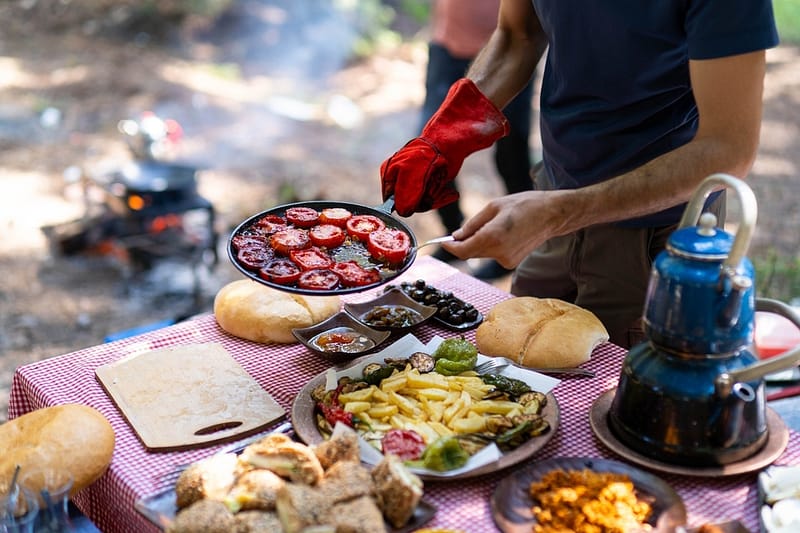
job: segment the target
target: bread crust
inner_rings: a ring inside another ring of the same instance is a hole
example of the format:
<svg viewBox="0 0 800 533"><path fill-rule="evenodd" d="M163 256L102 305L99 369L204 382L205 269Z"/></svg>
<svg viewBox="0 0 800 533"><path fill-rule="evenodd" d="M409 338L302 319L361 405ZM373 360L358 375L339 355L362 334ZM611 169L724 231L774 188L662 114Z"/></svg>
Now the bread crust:
<svg viewBox="0 0 800 533"><path fill-rule="evenodd" d="M589 360L595 347L609 339L607 330L593 313L576 305L558 299L527 297L515 297L496 304L487 314L484 321L476 330L476 345L481 353L488 356L504 356L524 366L539 368L574 367Z"/></svg>
<svg viewBox="0 0 800 533"><path fill-rule="evenodd" d="M377 497L377 503L386 519L396 528L400 528L406 525L412 517L423 494L423 484L420 478L406 469L395 455L388 455L371 471Z"/></svg>
<svg viewBox="0 0 800 533"><path fill-rule="evenodd" d="M278 343L285 344L298 342L292 333L292 329L312 326L328 318L340 310L341 304L339 296L307 296L285 292L263 285L251 280L237 280L222 287L216 295L214 303L214 312L217 322L223 330L235 336L259 343Z"/></svg>
<svg viewBox="0 0 800 533"><path fill-rule="evenodd" d="M78 404L67 404L43 408L26 414L0 425L0 479L10 479L18 464L21 474L38 469L66 470L72 475L73 485L70 491L71 496L97 480L106 470L111 461L115 443L115 436L112 426L100 412L91 407ZM38 492L41 487L31 487Z"/></svg>
<svg viewBox="0 0 800 533"><path fill-rule="evenodd" d="M176 483L175 489L176 495L176 506L180 509L187 507L198 501L206 499L222 501L234 485L238 474L238 457L232 453L208 456L192 464L181 473Z"/></svg>

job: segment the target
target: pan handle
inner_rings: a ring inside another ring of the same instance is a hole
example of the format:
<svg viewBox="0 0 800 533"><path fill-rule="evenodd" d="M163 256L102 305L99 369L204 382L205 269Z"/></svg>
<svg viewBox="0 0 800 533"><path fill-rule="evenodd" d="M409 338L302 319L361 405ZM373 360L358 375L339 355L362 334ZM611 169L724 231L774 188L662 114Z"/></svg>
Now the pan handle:
<svg viewBox="0 0 800 533"><path fill-rule="evenodd" d="M390 195L384 203L375 208L386 213L390 215L394 209L395 205L395 200L394 195Z"/></svg>

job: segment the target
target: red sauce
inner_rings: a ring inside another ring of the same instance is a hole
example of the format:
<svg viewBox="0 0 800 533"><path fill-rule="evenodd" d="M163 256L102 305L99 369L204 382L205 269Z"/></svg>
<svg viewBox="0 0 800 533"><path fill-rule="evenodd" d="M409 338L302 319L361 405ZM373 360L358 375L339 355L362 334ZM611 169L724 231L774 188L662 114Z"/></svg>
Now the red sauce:
<svg viewBox="0 0 800 533"><path fill-rule="evenodd" d="M358 353L374 347L375 343L366 336L348 327L340 327L321 333L313 338L309 343L323 351L327 352Z"/></svg>

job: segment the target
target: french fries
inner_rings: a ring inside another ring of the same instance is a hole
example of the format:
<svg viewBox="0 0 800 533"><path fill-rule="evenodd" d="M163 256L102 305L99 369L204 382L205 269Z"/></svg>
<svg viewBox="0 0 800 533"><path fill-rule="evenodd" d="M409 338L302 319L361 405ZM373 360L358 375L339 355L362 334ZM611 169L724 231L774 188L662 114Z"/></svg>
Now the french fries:
<svg viewBox="0 0 800 533"><path fill-rule="evenodd" d="M367 421L372 429L379 431L388 427L414 430L429 444L442 436L482 432L486 430L485 414L514 414L522 411L520 404L511 401L483 399L493 388L476 375L467 373L455 376L447 376L433 372L423 374L409 365L404 370L396 372L377 385L338 395L345 411L356 414Z"/></svg>

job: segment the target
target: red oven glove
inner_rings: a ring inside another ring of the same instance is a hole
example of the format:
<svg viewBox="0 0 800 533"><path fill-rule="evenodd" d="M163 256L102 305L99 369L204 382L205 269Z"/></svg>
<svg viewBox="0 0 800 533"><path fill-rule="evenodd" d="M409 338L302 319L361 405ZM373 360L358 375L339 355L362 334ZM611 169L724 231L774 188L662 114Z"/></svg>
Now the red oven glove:
<svg viewBox="0 0 800 533"><path fill-rule="evenodd" d="M420 136L411 141L381 164L382 193L384 201L394 193L395 209L399 215L406 216L444 206L457 200L459 196L453 182L467 156L481 149L487 148L500 138L508 134L508 121L498 108L484 96L471 80L463 77L452 86L445 100L425 126Z"/></svg>

